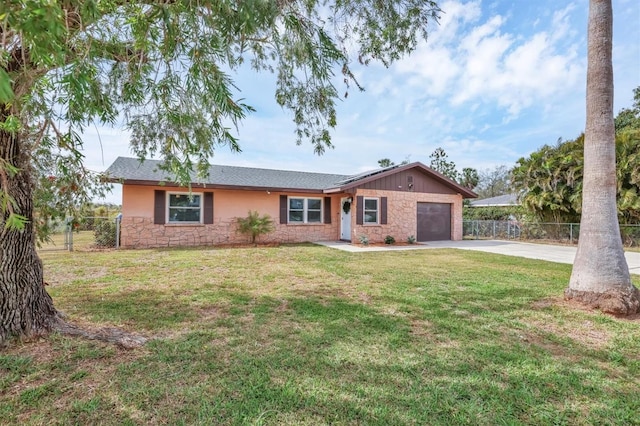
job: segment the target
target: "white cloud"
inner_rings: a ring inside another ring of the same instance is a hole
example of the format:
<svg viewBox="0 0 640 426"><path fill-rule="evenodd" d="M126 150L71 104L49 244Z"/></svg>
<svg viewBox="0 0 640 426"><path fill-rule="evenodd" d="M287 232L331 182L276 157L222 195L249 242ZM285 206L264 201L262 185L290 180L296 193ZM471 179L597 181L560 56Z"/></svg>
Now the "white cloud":
<svg viewBox="0 0 640 426"><path fill-rule="evenodd" d="M445 1L440 6L443 11L439 25L435 27L429 37L429 43L440 45L450 44L456 42L460 28L469 23L475 22L482 16L481 4L481 0L477 0L464 3L457 1Z"/></svg>
<svg viewBox="0 0 640 426"><path fill-rule="evenodd" d="M576 7L574 3L570 3L568 6L563 9L554 12L552 19L552 25L553 31L551 36L553 42L557 41L562 40L568 37L574 37L577 33L572 27L570 20L571 16L571 13Z"/></svg>
<svg viewBox="0 0 640 426"><path fill-rule="evenodd" d="M456 80L460 73L461 69L452 56L452 52L444 47L436 47L428 50L428 54L416 54L415 58L404 61L397 66L400 71L406 71L412 74L412 70L420 70L419 73L413 73L408 82L413 86L422 87L426 84L429 89L429 93L433 96L441 96L446 95L454 81ZM411 61L411 65L407 66L407 61Z"/></svg>
<svg viewBox="0 0 640 426"><path fill-rule="evenodd" d="M503 22L501 16L495 16L487 23L473 29L471 33L462 39L460 60L463 61L461 67L463 71L460 77L460 82L457 94L453 98L451 102L455 105L474 99L486 97L488 91L495 93L505 81L498 76L504 75L502 59L512 42L509 35L500 35L499 29Z"/></svg>
<svg viewBox="0 0 640 426"><path fill-rule="evenodd" d="M571 29L571 11L576 7L573 3L555 12L546 29L540 21L531 29L536 32L525 34L513 34L504 30L510 19L494 12L491 16L481 16L481 1L463 2L451 1L441 4L444 11L441 27L435 30L428 43L422 46L411 58L401 61L395 69L402 74L409 74L408 82L413 86L423 86L431 96L446 96L452 105L484 103L495 103L512 118L517 116L525 109L533 104L549 102L560 93L571 91L583 76L583 63L577 60L576 47L562 48L575 34Z"/></svg>

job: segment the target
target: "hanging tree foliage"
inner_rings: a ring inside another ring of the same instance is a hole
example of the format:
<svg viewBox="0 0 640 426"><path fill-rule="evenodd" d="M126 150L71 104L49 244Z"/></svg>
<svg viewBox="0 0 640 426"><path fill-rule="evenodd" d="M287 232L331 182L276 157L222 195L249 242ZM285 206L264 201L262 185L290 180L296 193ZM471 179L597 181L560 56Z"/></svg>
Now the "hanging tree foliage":
<svg viewBox="0 0 640 426"><path fill-rule="evenodd" d="M56 170L51 175L79 188L88 174L81 160L82 132L93 124L112 125L122 121L131 134L131 149L141 158L158 155L164 159L164 166L183 185L206 173L207 162L217 148L224 146L240 152L240 144L231 129L253 109L237 96L232 73L243 66L276 75L275 98L280 105L292 112L296 143L308 140L317 154L332 146L329 130L337 124L335 105L344 90L358 86L351 68L353 63L367 64L373 60L387 65L415 48L419 40L426 37L429 23L437 20L440 11L435 2L420 0L379 1L375 0L303 1L149 0L132 2L125 0L7 0L0 3L0 343L9 336L44 333L63 324L44 288L41 263L35 251L34 208L35 181L43 176L42 170Z"/></svg>

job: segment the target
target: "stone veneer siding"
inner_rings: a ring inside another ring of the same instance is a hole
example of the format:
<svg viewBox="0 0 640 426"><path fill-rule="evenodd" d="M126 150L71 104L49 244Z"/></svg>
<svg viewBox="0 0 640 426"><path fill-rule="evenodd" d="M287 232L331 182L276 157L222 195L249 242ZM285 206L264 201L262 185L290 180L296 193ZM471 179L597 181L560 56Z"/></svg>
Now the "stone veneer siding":
<svg viewBox="0 0 640 426"><path fill-rule="evenodd" d="M451 212L451 222L452 240L462 240L462 196L458 194L439 194L380 190L358 189L355 196L374 197L387 197L387 225L356 225L355 204L352 208L352 243L360 243L360 235L366 235L371 243L382 243L387 235L393 236L397 242L406 242L409 235L417 236L417 202L448 203L452 205Z"/></svg>
<svg viewBox="0 0 640 426"><path fill-rule="evenodd" d="M382 190L358 189L356 194L347 194L354 198L351 217L352 243L360 243L359 236L366 235L371 243L382 243L387 235L391 235L399 242L407 240L408 236L417 234L417 202L452 203L452 240L462 240L462 197L458 194L438 194ZM221 217L214 217L214 223L209 225L167 224L154 225L152 217L130 216L124 215L121 225L121 247L126 248L147 248L218 245L242 243L249 243L249 237L236 232L235 218ZM338 240L340 235L340 197L332 197L332 224L305 224L287 225L278 223L278 217L274 217L275 232L258 237L258 242L277 243L291 243ZM388 202L387 225L356 225L356 214L355 197L361 195L367 197L387 197Z"/></svg>
<svg viewBox="0 0 640 426"><path fill-rule="evenodd" d="M219 245L250 242L250 237L236 232L237 225L234 219L228 219L214 218L214 223L210 225L193 225L171 224L155 225L152 218L140 217L125 217L121 221L121 245L125 248L150 248L188 246ZM338 239L339 225L339 213L335 212L331 224L308 224L286 225L277 223L277 218L274 218L275 231L258 237L257 241L264 243L291 243L334 240Z"/></svg>

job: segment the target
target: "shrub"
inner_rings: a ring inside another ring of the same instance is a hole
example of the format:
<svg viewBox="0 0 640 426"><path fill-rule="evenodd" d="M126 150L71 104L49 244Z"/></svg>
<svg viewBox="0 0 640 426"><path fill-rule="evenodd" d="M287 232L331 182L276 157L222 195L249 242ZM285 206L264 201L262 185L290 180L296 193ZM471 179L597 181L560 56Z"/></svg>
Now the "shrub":
<svg viewBox="0 0 640 426"><path fill-rule="evenodd" d="M410 244L415 244L416 242L417 241L415 236L414 235L410 235L407 239L407 243Z"/></svg>
<svg viewBox="0 0 640 426"><path fill-rule="evenodd" d="M388 245L394 244L395 242L395 238L393 236L389 235L387 235L384 239L384 243Z"/></svg>
<svg viewBox="0 0 640 426"><path fill-rule="evenodd" d="M257 237L272 232L275 228L274 223L270 216L266 214L261 217L257 211L249 211L247 217L243 218L236 218L238 225L237 231L243 234L250 236L252 244L255 244Z"/></svg>
<svg viewBox="0 0 640 426"><path fill-rule="evenodd" d="M484 207L465 207L463 210L463 220L510 220L514 218L520 218L524 215L525 211L522 206L488 206Z"/></svg>
<svg viewBox="0 0 640 426"><path fill-rule="evenodd" d="M116 241L116 235L117 229L115 221L106 220L94 223L94 237L96 246L102 248L111 247L115 247Z"/></svg>
<svg viewBox="0 0 640 426"><path fill-rule="evenodd" d="M360 243L366 246L370 245L369 244L369 240L367 236L365 235L360 235L359 237Z"/></svg>

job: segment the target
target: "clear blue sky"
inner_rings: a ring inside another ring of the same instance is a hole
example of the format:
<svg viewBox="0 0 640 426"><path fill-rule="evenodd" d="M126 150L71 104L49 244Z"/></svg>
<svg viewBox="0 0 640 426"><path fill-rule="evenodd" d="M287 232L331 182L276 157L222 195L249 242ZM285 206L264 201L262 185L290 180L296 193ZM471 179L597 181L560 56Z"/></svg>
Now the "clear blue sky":
<svg viewBox="0 0 640 426"><path fill-rule="evenodd" d="M571 139L583 132L585 123L586 35L588 0L563 1L553 0L439 1L444 14L439 25L432 25L429 40L410 56L387 69L380 65L354 68L359 81L367 90L363 92L350 90L349 97L339 103L338 126L332 135L335 148L320 156L314 155L311 144L296 146L291 114L281 109L274 100L274 80L271 75L243 72L234 76L241 91L237 96L258 109L241 124L238 135L243 153L234 154L220 147L210 162L217 164L350 174L376 168L378 160L386 157L398 162L407 158L429 164L429 153L442 146L459 168L472 167L481 170L504 164L510 167L519 159L545 144L554 144L558 138ZM632 105L632 90L640 84L640 0L614 0L614 46L615 112ZM118 156L132 156L128 146L128 135L120 129L97 128L85 133L86 164L93 170L102 171ZM120 192L117 188L107 201L120 203Z"/></svg>

